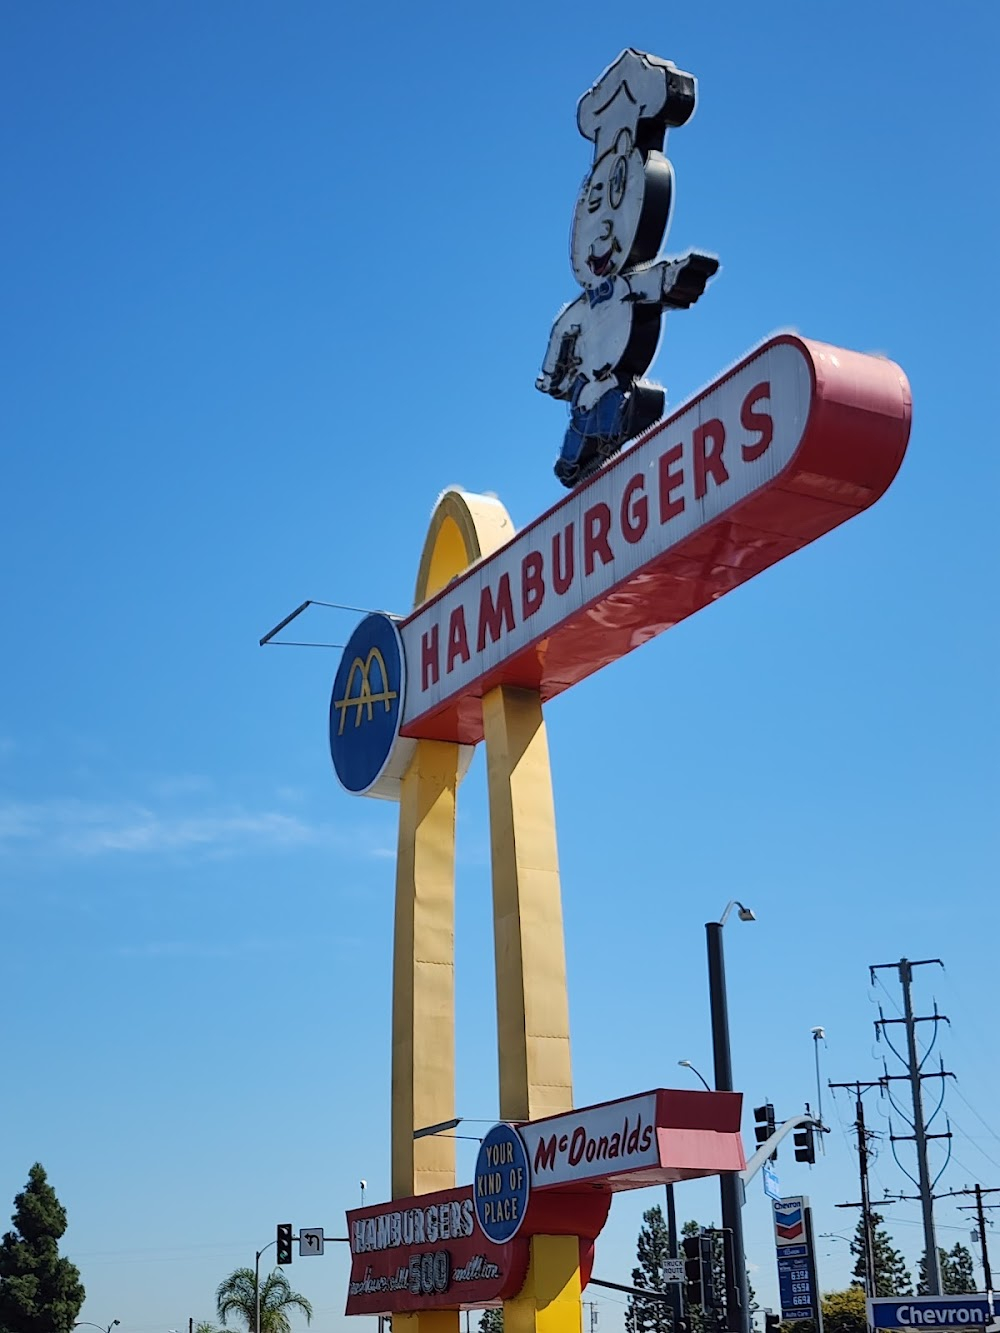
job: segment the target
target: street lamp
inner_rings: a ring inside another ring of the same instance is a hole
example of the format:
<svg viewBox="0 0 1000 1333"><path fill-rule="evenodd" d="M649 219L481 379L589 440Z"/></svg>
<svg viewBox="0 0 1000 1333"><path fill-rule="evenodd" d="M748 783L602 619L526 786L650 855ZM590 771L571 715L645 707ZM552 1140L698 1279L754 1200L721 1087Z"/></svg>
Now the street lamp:
<svg viewBox="0 0 1000 1333"><path fill-rule="evenodd" d="M679 1066L687 1068L691 1070L701 1082L707 1091L711 1091L711 1088L707 1081L697 1068L693 1064L690 1060L684 1059L678 1061Z"/></svg>
<svg viewBox="0 0 1000 1333"><path fill-rule="evenodd" d="M120 1320L115 1319L107 1326L100 1325L89 1321L78 1321L71 1327L75 1328L81 1326L89 1326L100 1329L102 1333L111 1333L111 1329L120 1324Z"/></svg>
<svg viewBox="0 0 1000 1333"><path fill-rule="evenodd" d="M733 907L737 908L739 921L751 922L756 919L752 910L737 900L730 900L718 921L706 923L706 933L714 1064L715 1086L717 1091L733 1091L732 1070L722 932ZM742 1220L743 1186L738 1172L725 1172L720 1175L722 1226L729 1230L733 1241L733 1272L727 1290L727 1301L730 1311L739 1309L739 1323L730 1319L730 1328L745 1333L750 1333L749 1287L746 1266Z"/></svg>

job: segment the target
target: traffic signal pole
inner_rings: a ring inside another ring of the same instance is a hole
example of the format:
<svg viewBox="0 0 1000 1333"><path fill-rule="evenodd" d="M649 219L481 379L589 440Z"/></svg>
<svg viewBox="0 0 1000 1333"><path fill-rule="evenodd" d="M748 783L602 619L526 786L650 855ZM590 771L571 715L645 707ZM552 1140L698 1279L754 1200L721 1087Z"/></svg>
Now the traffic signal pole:
<svg viewBox="0 0 1000 1333"><path fill-rule="evenodd" d="M676 1210L674 1185L668 1182L666 1189L668 1250L668 1258L676 1260L679 1254L676 1217ZM673 1283L670 1290L674 1333L677 1333L683 1314L682 1287L680 1283Z"/></svg>
<svg viewBox="0 0 1000 1333"><path fill-rule="evenodd" d="M253 1333L259 1333L260 1329L260 1317L261 1309L259 1279L259 1262L263 1253L272 1246L276 1244L276 1240L272 1240L260 1250L256 1251L255 1256L255 1319Z"/></svg>
<svg viewBox="0 0 1000 1333"><path fill-rule="evenodd" d="M720 1175L722 1225L732 1236L733 1259L732 1270L726 1273L727 1321L730 1333L750 1333L749 1288L746 1266L742 1220L743 1184L740 1172L725 1172ZM723 925L719 922L708 922L706 929L715 1080L716 1091L733 1091L733 1084L722 935Z"/></svg>

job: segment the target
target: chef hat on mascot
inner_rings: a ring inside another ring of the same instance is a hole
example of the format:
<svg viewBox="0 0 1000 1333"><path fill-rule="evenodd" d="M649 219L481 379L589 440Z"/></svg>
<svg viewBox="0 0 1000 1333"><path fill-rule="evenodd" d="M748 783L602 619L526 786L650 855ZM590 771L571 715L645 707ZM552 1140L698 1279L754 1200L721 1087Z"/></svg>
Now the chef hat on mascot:
<svg viewBox="0 0 1000 1333"><path fill-rule="evenodd" d="M598 161L612 147L622 130L627 130L633 142L642 150L661 149L666 128L681 126L690 118L695 106L695 81L693 76L677 69L671 62L627 48L605 71L578 103L577 120L580 133L594 144L594 162Z"/></svg>

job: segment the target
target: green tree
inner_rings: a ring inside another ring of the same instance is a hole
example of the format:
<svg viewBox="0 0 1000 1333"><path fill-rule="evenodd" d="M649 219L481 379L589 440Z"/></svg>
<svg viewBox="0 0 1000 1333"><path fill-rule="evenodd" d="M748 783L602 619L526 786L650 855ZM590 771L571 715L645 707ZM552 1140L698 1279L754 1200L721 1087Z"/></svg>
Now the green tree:
<svg viewBox="0 0 1000 1333"><path fill-rule="evenodd" d="M867 1333L868 1328L864 1292L859 1286L853 1286L844 1290L825 1293L822 1298L823 1321L825 1333Z"/></svg>
<svg viewBox="0 0 1000 1333"><path fill-rule="evenodd" d="M871 1215L875 1285L877 1297L911 1296L913 1292L912 1278L901 1253L893 1247L890 1236L882 1224L884 1220L881 1214L874 1211ZM856 1258L852 1286L863 1288L865 1283L864 1234L863 1219L859 1219L858 1225L850 1246L851 1252Z"/></svg>
<svg viewBox="0 0 1000 1333"><path fill-rule="evenodd" d="M31 1167L26 1188L14 1199L13 1230L6 1233L0 1243L0 1333L69 1333L80 1312L85 1296L78 1268L58 1252L58 1243L66 1231L67 1215L39 1163Z"/></svg>
<svg viewBox="0 0 1000 1333"><path fill-rule="evenodd" d="M953 1295L973 1293L977 1290L972 1253L962 1243L957 1243L949 1252L940 1246L938 1250L941 1278L942 1294ZM930 1295L928 1290L925 1251L918 1263L918 1278L917 1295Z"/></svg>
<svg viewBox="0 0 1000 1333"><path fill-rule="evenodd" d="M503 1307L484 1309L478 1324L479 1333L503 1333L504 1324Z"/></svg>
<svg viewBox="0 0 1000 1333"><path fill-rule="evenodd" d="M260 1286L260 1333L290 1333L289 1311L297 1310L304 1314L308 1324L313 1314L311 1303L301 1294L292 1290L287 1278L280 1269L276 1269L262 1278ZM217 1315L222 1324L226 1324L229 1316L234 1315L246 1325L248 1333L256 1333L256 1290L254 1269L238 1268L219 1285L216 1293Z"/></svg>
<svg viewBox="0 0 1000 1333"><path fill-rule="evenodd" d="M858 1284L845 1290L826 1293L822 1298L824 1333L868 1333L864 1291ZM813 1320L782 1323L779 1333L815 1333L816 1326Z"/></svg>
<svg viewBox="0 0 1000 1333"><path fill-rule="evenodd" d="M667 1290L664 1274L665 1261L669 1257L667 1229L661 1208L657 1205L643 1212L643 1223L637 1239L637 1258L640 1264L632 1270L633 1285L643 1290L664 1294ZM672 1320L669 1306L663 1300L646 1300L640 1297L629 1297L626 1326L633 1333L671 1333Z"/></svg>

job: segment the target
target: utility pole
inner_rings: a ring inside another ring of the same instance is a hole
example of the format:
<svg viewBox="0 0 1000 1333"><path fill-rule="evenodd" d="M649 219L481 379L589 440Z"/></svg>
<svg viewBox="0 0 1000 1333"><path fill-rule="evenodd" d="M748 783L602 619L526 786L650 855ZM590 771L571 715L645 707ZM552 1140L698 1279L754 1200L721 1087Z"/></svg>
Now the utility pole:
<svg viewBox="0 0 1000 1333"><path fill-rule="evenodd" d="M673 1184L669 1183L665 1186L667 1214L668 1257L674 1261L679 1255L676 1215L675 1193ZM682 1303L682 1283L670 1283L669 1288L674 1333L678 1331L683 1314Z"/></svg>
<svg viewBox="0 0 1000 1333"><path fill-rule="evenodd" d="M949 1020L935 1010L933 1016L915 1017L912 1004L912 976L914 967L933 964L943 966L941 959L929 959L912 962L904 958L893 964L875 965L869 968L873 986L876 971L891 968L897 971L903 994L904 1017L900 1019L886 1019L880 1007L880 1019L874 1024L879 1039L890 1024L903 1023L906 1029L907 1053L905 1058L894 1048L886 1033L885 1038L892 1051L907 1068L907 1074L890 1076L887 1071L882 1081L887 1086L897 1079L907 1079L910 1084L912 1103L912 1135L889 1135L893 1143L905 1139L913 1139L916 1147L918 1175L917 1184L922 1210L925 1251L926 1284L930 1295L941 1295L941 1276L933 1213L933 1185L928 1164L927 1145L931 1138L951 1138L950 1131L944 1134L929 1134L924 1115L921 1084L924 1079L936 1077L944 1078L954 1076L941 1069L939 1073L923 1073L916 1046L916 1023L929 1021L935 1023ZM940 1110L940 1101L930 1119Z"/></svg>
<svg viewBox="0 0 1000 1333"><path fill-rule="evenodd" d="M975 1205L966 1205L960 1206L960 1210L973 1210L977 1213L982 1262L984 1273L985 1289L987 1293L992 1292L993 1286L987 1246L985 1210L1000 1207L1000 1204L983 1205L983 1195L1000 1193L1000 1188L984 1189L977 1183L972 1190L955 1191L962 1194L974 1193L976 1200Z"/></svg>
<svg viewBox="0 0 1000 1333"><path fill-rule="evenodd" d="M866 1296L877 1297L877 1277L875 1269L869 1184L869 1163L868 1132L865 1125L862 1095L864 1091L881 1085L877 1083L856 1081L852 1083L829 1083L831 1089L846 1089L855 1091L856 1128L860 1179L860 1203L836 1205L840 1207L860 1206L862 1221L862 1238Z"/></svg>
<svg viewBox="0 0 1000 1333"><path fill-rule="evenodd" d="M598 1310L595 1302L583 1302L584 1306L589 1307L589 1327L590 1333L596 1333L598 1325Z"/></svg>

